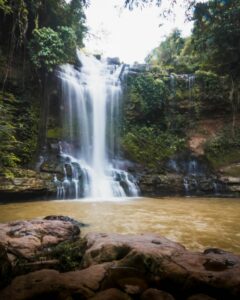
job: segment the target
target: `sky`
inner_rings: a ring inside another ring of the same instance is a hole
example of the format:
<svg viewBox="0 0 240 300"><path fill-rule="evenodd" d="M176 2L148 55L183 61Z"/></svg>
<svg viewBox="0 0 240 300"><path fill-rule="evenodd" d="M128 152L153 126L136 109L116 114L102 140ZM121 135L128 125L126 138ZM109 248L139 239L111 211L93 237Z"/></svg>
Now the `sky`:
<svg viewBox="0 0 240 300"><path fill-rule="evenodd" d="M86 49L93 53L98 53L108 57L119 57L122 62L131 64L136 62L142 63L151 50L158 46L161 41L176 27L182 31L183 36L188 36L191 32L192 24L185 21L184 9L181 5L182 0L177 0L178 4L175 10L175 18L172 17L168 20L161 17L159 8L153 5L152 7L146 7L142 9L136 8L130 11L122 6L123 0L91 0L90 5L86 10L87 25L89 29L88 37L84 41Z"/></svg>

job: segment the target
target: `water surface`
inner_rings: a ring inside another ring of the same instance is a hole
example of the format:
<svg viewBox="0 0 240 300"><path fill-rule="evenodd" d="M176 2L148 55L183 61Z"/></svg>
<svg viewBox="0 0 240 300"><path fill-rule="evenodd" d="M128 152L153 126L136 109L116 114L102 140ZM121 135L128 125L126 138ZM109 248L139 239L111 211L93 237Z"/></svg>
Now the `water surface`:
<svg viewBox="0 0 240 300"><path fill-rule="evenodd" d="M128 233L133 233L133 234L150 232L165 236L170 239L181 243L191 250L201 250L208 247L216 247L235 252L240 254L240 199L206 198L179 198L141 198L121 200L105 201L68 200L56 201L43 201L11 203L0 205L0 222L4 222L42 217L52 214L59 215L66 215L91 225L82 230L84 234L89 231Z"/></svg>

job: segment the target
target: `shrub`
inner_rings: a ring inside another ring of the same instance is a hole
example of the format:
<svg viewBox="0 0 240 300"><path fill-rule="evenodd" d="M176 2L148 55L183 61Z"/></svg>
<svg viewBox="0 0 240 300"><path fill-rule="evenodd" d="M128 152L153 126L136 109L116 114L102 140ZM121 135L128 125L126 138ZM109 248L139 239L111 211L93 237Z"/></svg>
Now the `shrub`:
<svg viewBox="0 0 240 300"><path fill-rule="evenodd" d="M148 167L153 168L157 168L165 160L170 157L178 151L182 150L185 146L185 139L166 131L164 132L158 131L156 128L144 126L146 127L134 128L129 132L124 135L122 139L122 144L123 148L130 158L135 161L143 164Z"/></svg>
<svg viewBox="0 0 240 300"><path fill-rule="evenodd" d="M37 70L42 70L48 72L52 72L56 66L67 62L72 61L75 53L76 45L76 36L74 32L71 28L62 26L57 28L57 32L52 29L45 27L39 29L35 29L33 33L33 37L29 45L31 61Z"/></svg>

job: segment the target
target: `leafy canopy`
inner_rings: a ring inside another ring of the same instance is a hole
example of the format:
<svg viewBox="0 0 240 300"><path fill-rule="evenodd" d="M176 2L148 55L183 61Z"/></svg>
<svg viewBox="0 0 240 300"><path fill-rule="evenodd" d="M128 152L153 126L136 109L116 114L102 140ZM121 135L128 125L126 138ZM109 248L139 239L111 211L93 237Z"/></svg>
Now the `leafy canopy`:
<svg viewBox="0 0 240 300"><path fill-rule="evenodd" d="M54 68L58 65L65 63L66 61L70 61L74 59L74 57L76 46L76 41L77 39L74 31L71 28L62 26L57 28L57 32L50 28L44 27L40 29L36 29L33 33L33 37L31 41L29 46L30 50L30 55L32 62L36 68L48 72L52 72Z"/></svg>
<svg viewBox="0 0 240 300"><path fill-rule="evenodd" d="M202 65L204 69L210 69L222 75L229 74L233 77L240 77L240 43L239 45L240 37L240 0L214 0L204 3L196 3L193 19L194 21L193 40L195 49L202 60Z"/></svg>

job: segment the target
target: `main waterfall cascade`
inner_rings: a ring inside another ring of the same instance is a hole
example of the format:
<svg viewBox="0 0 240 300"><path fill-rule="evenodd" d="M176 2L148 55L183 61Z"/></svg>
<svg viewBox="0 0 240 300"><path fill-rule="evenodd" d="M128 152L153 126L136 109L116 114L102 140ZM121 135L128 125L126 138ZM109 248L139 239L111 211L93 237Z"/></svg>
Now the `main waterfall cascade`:
<svg viewBox="0 0 240 300"><path fill-rule="evenodd" d="M94 57L85 55L79 51L76 52L81 66L79 69L75 66L67 64L62 66L58 72L62 88L62 115L64 142L59 142L59 146L60 156L64 166L64 177L61 181L55 174L54 181L57 186L58 198L79 198L84 197L109 199L113 197L138 196L138 189L134 177L125 170L118 167L123 164L119 159L119 155L118 142L119 136L118 132L122 92L120 80L120 75L122 70L122 66L116 65L108 65L106 61L101 61Z"/></svg>

